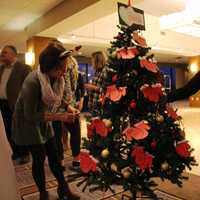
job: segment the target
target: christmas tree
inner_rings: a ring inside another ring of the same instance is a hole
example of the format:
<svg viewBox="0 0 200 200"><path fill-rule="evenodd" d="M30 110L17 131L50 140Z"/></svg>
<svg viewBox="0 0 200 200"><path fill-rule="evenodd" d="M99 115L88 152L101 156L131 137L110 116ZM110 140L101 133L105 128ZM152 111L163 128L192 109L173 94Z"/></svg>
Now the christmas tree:
<svg viewBox="0 0 200 200"><path fill-rule="evenodd" d="M110 189L113 184L118 184L123 186L124 190L129 190L132 195L132 199L136 199L137 192L140 191L156 199L151 189L154 184L152 177L159 177L162 179L167 179L181 187L183 177L182 173L186 167L190 169L192 165L196 164L194 159L191 155L192 150L184 136L184 131L181 125L181 118L171 106L167 104L167 96L164 88L162 84L162 77L154 57L150 53L150 49L147 45L146 40L142 37L141 32L135 26L118 26L120 30L118 34L111 43L111 47L109 50L109 61L107 67L107 71L100 100L101 104L99 111L99 116L92 118L88 124L88 139L84 139L83 149L80 154L80 167L82 172L74 176L82 176L85 178L79 182L85 184L84 189L89 185L92 190L101 189L105 190Z"/></svg>

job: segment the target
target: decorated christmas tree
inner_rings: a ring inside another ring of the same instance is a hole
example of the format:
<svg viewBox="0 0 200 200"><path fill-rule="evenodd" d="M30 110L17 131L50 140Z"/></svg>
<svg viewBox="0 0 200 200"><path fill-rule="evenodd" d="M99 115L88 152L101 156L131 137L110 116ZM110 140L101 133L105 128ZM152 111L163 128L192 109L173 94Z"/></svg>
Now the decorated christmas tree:
<svg viewBox="0 0 200 200"><path fill-rule="evenodd" d="M132 199L136 199L137 192L141 192L157 199L150 187L154 185L152 178L157 177L170 180L171 182L181 186L183 177L182 173L187 168L191 169L191 166L195 164L195 160L191 155L192 150L184 136L184 131L181 125L181 117L177 115L176 111L167 103L167 96L164 88L162 84L163 80L157 64L146 42L141 33L141 26L137 26L133 25L129 26L120 25L118 34L111 43L111 47L109 50L109 61L107 67L107 75L104 82L103 91L99 100L101 104L99 111L99 116L91 119L88 123L88 138L84 140L83 149L80 155L80 163L81 173L74 176L80 176L84 177L81 183L84 184L84 189L88 187L93 190L98 189L108 190L114 184L122 185L124 189L130 191L132 195Z"/></svg>

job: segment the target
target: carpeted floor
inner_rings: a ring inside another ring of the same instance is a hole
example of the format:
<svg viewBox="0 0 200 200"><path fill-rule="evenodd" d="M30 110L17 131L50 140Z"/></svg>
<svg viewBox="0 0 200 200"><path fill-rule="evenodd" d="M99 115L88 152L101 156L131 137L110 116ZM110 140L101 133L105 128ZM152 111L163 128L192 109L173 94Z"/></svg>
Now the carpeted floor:
<svg viewBox="0 0 200 200"><path fill-rule="evenodd" d="M159 185L159 187L155 189L155 192L160 199L165 200L200 200L200 187L199 185L200 181L200 177L193 175L189 175L189 180L184 182L183 187L184 188L180 188L168 182L167 181L163 182L158 179L155 180ZM37 189L32 178L31 171L31 164L27 164L25 165L15 167L17 178L17 180L21 195L24 200L39 200ZM91 193L87 190L83 193L80 187L77 187L77 181L75 181L70 184L72 190L80 194L82 200L103 200L101 199L110 200L127 200L130 198L123 191L121 187L117 186L114 187L115 191L115 194L109 191L105 192L97 191ZM45 167L47 184L47 188L50 194L50 200L57 200L57 195L56 190L57 184L55 179L51 173L49 169L48 165L46 162ZM65 154L65 164L66 168L65 175L66 176L73 173L69 168L71 165L71 158L69 154ZM137 199L145 199L141 197ZM149 198L144 198L147 200Z"/></svg>
<svg viewBox="0 0 200 200"><path fill-rule="evenodd" d="M200 166L193 168L192 173L198 174L196 175L186 173L190 180L184 181L182 189L168 181L163 182L159 179L154 180L158 183L158 187L155 191L162 200L178 200L182 199L187 200L200 200L200 176L198 176L200 173ZM200 111L200 108L191 108L187 106L184 101L184 104L181 103L175 106L179 108L181 112L180 113L183 117L186 128L187 138L195 149L195 154L196 160L200 162L200 142L198 133L198 129L200 121L199 115ZM38 196L37 189L33 181L31 174L31 164L21 166L16 167L17 180L19 187L21 195L25 200L38 200ZM120 192L114 196L110 193L104 193L100 192L90 193L87 191L84 193L81 192L81 189L76 187L76 182L72 182L74 183L70 184L74 191L79 192L81 196L81 200L98 200L102 199L111 200L128 200L129 198L125 196L122 199L122 189L117 187L116 192ZM56 200L57 198L56 189L57 185L55 180L50 171L46 163L45 171L46 169L47 185L48 191L50 192L51 200ZM82 132L82 137L86 137L86 125L85 120L83 117L82 120L81 126ZM71 164L71 158L68 153L65 157L65 164L69 167ZM66 176L72 172L68 168L65 172ZM144 199L143 197L139 199Z"/></svg>
<svg viewBox="0 0 200 200"><path fill-rule="evenodd" d="M38 192L33 180L31 173L31 163L26 165L16 166L15 168L18 186L22 197L25 200L37 200L39 199L38 194ZM73 181L70 185L73 191L74 191L80 194L82 200L94 200L98 199L107 198L113 195L110 191L106 192L102 192L98 191L94 193L90 193L87 189L84 193L81 190L81 188L76 186L77 182L78 181ZM57 183L54 177L49 169L47 162L45 163L46 181L46 186L50 194L51 200L56 200L57 198L56 187L57 189ZM65 175L66 176L73 173L75 173L68 168L71 166L71 158L69 155L65 155L65 164L66 168ZM121 187L117 186L115 188L116 194L118 193L122 193L123 191Z"/></svg>

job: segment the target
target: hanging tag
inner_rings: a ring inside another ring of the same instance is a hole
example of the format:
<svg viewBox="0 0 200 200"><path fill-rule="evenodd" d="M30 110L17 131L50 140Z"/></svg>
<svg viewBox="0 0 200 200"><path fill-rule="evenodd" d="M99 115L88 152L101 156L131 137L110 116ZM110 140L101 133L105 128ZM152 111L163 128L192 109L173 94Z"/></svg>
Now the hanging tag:
<svg viewBox="0 0 200 200"><path fill-rule="evenodd" d="M122 25L129 27L133 27L137 30L145 30L145 24L144 15L144 11L137 8L132 7L128 5L120 3L118 3L118 7L119 23ZM128 3L130 2L131 5L131 0Z"/></svg>

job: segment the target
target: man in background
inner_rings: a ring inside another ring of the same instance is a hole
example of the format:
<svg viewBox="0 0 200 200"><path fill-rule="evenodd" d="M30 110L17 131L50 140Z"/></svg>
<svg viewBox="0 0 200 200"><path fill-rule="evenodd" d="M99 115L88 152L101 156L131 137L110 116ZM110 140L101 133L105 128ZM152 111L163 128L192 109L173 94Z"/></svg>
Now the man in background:
<svg viewBox="0 0 200 200"><path fill-rule="evenodd" d="M15 47L11 45L6 45L2 50L0 56L1 65L0 66L0 107L5 127L6 133L7 138L11 147L13 154L12 153L12 158L14 161L15 159L17 164L23 164L29 161L29 153L25 147L22 147L17 145L11 140L12 124L12 117L15 105L17 98L22 86L23 82L28 74L31 70L31 68L27 65L20 63L17 59L17 51Z"/></svg>

